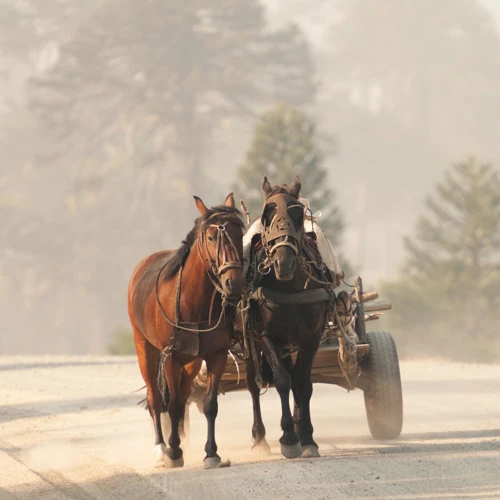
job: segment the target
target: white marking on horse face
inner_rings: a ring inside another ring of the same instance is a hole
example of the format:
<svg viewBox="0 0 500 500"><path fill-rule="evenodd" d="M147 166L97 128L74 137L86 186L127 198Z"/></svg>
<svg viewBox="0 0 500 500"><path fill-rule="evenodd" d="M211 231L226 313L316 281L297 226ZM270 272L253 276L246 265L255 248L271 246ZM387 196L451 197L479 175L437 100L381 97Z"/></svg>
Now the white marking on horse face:
<svg viewBox="0 0 500 500"><path fill-rule="evenodd" d="M167 449L165 443L164 443L159 444L154 446L155 463L155 467L164 467L165 464L166 450Z"/></svg>

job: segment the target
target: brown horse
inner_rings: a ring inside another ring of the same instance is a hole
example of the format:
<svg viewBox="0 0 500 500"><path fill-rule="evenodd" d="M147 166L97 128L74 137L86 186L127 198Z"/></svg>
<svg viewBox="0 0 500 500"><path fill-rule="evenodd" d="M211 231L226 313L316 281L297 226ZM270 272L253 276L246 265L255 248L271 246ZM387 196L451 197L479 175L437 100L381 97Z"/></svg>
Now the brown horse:
<svg viewBox="0 0 500 500"><path fill-rule="evenodd" d="M183 466L183 452L180 446L180 435L187 400L191 393L191 384L205 359L209 375L206 395L203 406L208 425L208 436L205 448L204 468L215 468L221 464L215 440L215 421L218 410L217 398L220 379L225 369L232 333L232 300L239 300L243 288L242 239L245 225L235 205L232 193L226 199L224 205L208 209L200 199L195 197L197 208L201 215L179 249L158 252L141 261L134 271L129 284L128 307L140 369L147 388L147 404L155 429L156 466L179 467ZM171 433L166 447L162 433L160 414L167 409L171 422Z"/></svg>
<svg viewBox="0 0 500 500"><path fill-rule="evenodd" d="M317 445L314 440L310 412L310 401L312 393L311 371L313 360L319 346L328 313L332 305L333 289L326 275L327 271L308 242L304 233L304 207L299 201L300 181L297 176L291 186L271 186L266 177L262 187L265 197L265 204L262 215L261 245L256 247L253 263L253 285L254 289L251 312L254 316L261 351L264 356L263 371L264 378L269 382L273 381L281 400L282 413L281 424L283 433L280 439L282 454L287 458L319 456ZM269 451L260 409L260 391L255 378L255 368L252 362L247 364L247 386L253 398L254 420L252 431L254 449L263 452ZM296 408L292 417L288 397L292 388ZM295 366L287 352L290 348L299 351Z"/></svg>

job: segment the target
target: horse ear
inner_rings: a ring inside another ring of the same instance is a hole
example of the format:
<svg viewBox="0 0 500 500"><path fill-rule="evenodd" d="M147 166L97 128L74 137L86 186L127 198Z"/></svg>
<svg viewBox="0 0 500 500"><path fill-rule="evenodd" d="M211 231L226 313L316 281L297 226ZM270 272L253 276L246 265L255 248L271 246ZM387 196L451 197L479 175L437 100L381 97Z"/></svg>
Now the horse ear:
<svg viewBox="0 0 500 500"><path fill-rule="evenodd" d="M208 211L209 210L200 198L196 196L194 196L196 206L198 210L202 216L206 214Z"/></svg>
<svg viewBox="0 0 500 500"><path fill-rule="evenodd" d="M265 196L267 197L270 193L272 190L272 188L266 176L264 179L262 186L262 190Z"/></svg>
<svg viewBox="0 0 500 500"><path fill-rule="evenodd" d="M294 191L297 197L299 197L300 192L302 185L301 187L301 182L299 176L297 175L294 179L292 184L292 188Z"/></svg>
<svg viewBox="0 0 500 500"><path fill-rule="evenodd" d="M224 204L226 207L235 208L235 203L233 193L231 192L226 198Z"/></svg>

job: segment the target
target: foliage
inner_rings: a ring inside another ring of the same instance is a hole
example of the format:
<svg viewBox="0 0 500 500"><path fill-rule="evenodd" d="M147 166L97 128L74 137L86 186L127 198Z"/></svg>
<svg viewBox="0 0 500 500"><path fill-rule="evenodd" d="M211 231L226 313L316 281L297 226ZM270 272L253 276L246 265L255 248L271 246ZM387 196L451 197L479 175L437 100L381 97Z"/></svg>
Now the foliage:
<svg viewBox="0 0 500 500"><path fill-rule="evenodd" d="M0 0L0 21L5 21L6 30L0 32L0 55L9 54L0 65L0 71L12 61L12 94L20 97L9 109L9 119L0 122L0 143L9 178L0 177L1 205L8 205L0 236L7 246L0 268L5 296L20 308L28 329L34 332L41 321L50 331L51 344L39 341L39 350L60 348L70 352L102 352L106 347L106 334L123 316L123 293L135 262L157 249L177 246L190 227L196 213L191 194L202 195L206 203L221 201L213 192L218 188L220 171L212 172L212 136L230 123L251 119L256 109L280 98L301 106L314 98L314 74L308 43L294 25L275 31L268 29L264 10L259 0L218 0L183 2L176 0L89 0L81 3L75 0ZM9 312L7 323L15 325L16 315ZM29 259L19 264L20 251ZM203 175L208 171L212 182Z"/></svg>
<svg viewBox="0 0 500 500"><path fill-rule="evenodd" d="M414 236L406 238L407 259L401 278L398 282L385 284L384 291L394 302L394 311L391 315L391 324L404 333L411 349L423 352L436 351L437 346L444 346L444 341L448 341L453 345L443 353L475 360L500 359L500 352L491 347L500 347L496 334L500 302L500 178L498 173L490 164L480 164L473 156L466 161L455 165L447 172L443 181L437 185L434 195L427 200L427 213L419 218Z"/></svg>
<svg viewBox="0 0 500 500"><path fill-rule="evenodd" d="M322 216L319 223L334 245L339 244L344 226L342 216L336 202L336 196L333 190L329 188L328 173L323 165L324 157L317 143L316 126L306 115L294 108L281 104L272 110L263 114L255 128L252 143L246 154L245 160L238 170L238 180L234 187L235 191L241 194L254 219L261 212L263 197L261 190L263 177L267 176L272 184L290 183L296 175L300 175L302 184L301 196L309 199L312 211L321 210Z"/></svg>
<svg viewBox="0 0 500 500"><path fill-rule="evenodd" d="M179 176L188 180L192 190L203 185L202 159L210 149L213 132L223 120L235 115L249 114L257 106L279 98L298 104L308 102L314 94L313 73L308 47L299 30L293 27L277 32L267 31L263 8L257 0L220 0L185 2L177 0L150 0L144 3L133 0L114 0L104 4L63 49L59 62L45 77L38 80L34 88L33 101L45 123L49 124L64 141L64 149L72 160L81 164L84 150L91 150L96 165L107 165L122 150L132 150L131 161L138 167L168 165L172 170L177 165Z"/></svg>

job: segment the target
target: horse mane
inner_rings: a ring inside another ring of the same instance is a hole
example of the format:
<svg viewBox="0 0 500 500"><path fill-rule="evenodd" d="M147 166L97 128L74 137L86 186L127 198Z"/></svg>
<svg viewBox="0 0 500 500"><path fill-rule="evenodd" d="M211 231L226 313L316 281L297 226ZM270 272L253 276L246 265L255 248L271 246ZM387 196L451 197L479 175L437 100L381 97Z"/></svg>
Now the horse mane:
<svg viewBox="0 0 500 500"><path fill-rule="evenodd" d="M206 225L219 221L230 220L238 224L242 228L246 227L242 218L241 213L238 209L222 205L210 208L205 215L198 217L195 221L194 226L182 242L181 245L166 266L163 272L163 280L167 281L174 277L185 262L190 253L191 248L197 239L201 231L203 231Z"/></svg>

